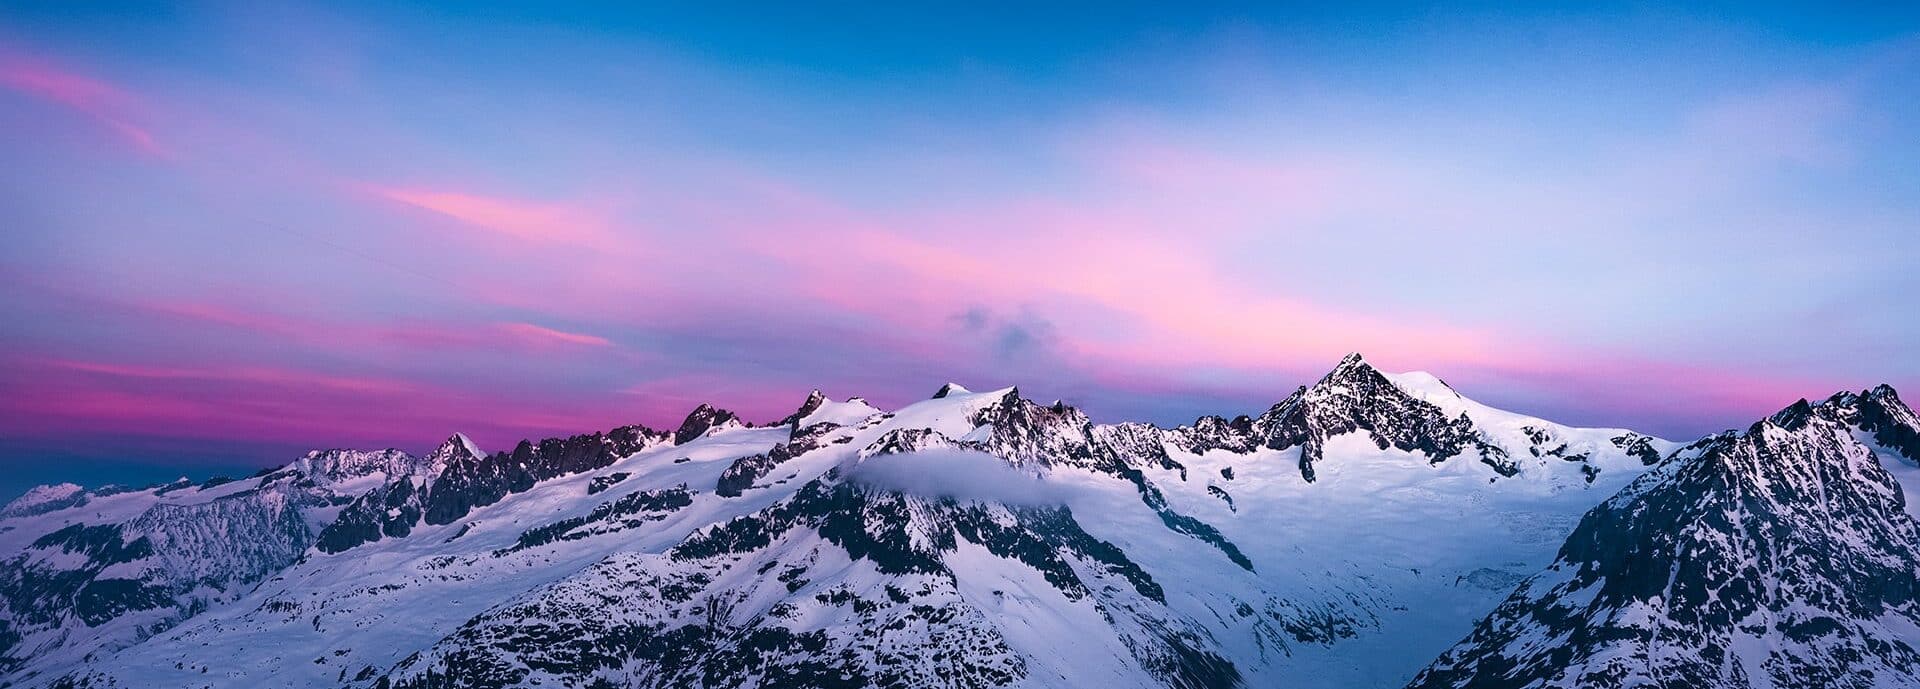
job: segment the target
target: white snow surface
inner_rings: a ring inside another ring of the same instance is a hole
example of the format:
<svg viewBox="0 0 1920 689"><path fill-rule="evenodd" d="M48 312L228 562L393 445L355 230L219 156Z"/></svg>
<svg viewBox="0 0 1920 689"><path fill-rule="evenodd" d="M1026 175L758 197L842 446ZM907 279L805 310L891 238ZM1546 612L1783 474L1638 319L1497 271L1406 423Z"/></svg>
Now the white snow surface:
<svg viewBox="0 0 1920 689"><path fill-rule="evenodd" d="M0 507L0 516L22 516L48 510L82 497L84 490L81 486L71 483L36 486L21 496Z"/></svg>
<svg viewBox="0 0 1920 689"><path fill-rule="evenodd" d="M1165 590L1164 603L1144 598L1122 584L1073 600L1032 567L962 538L941 560L957 577L950 592L932 588L928 599L972 609L1025 665L1018 687L1164 687L1129 649L1149 627L1190 631L1238 668L1249 686L1398 687L1460 638L1526 577L1546 566L1582 514L1649 468L1615 442L1629 430L1575 428L1480 405L1423 372L1388 375L1405 393L1472 420L1488 440L1521 462L1516 476L1502 476L1470 452L1443 461L1377 445L1362 432L1331 437L1311 483L1300 474L1300 449L1187 452L1164 442L1169 463L1131 462L1172 512L1211 526L1252 565L1239 567L1216 545L1172 528L1134 483L1085 465L1021 466L1002 493L989 480L954 486L975 456L933 450L870 459L861 451L895 431L926 430L955 443L984 439L1003 429L973 423L976 416L1014 393L1011 388L979 393L949 383L946 395L886 413L859 399L826 402L791 427L722 427L684 445L653 446L597 470L551 479L444 525L420 525L404 538L388 538L330 555L310 548L301 560L236 596L138 643L87 662L83 674L111 687L364 687L417 654L431 654L465 623L544 596L592 597L609 572L672 574L690 567L667 554L690 536L781 504L812 480L839 481L840 472L880 472L890 489L965 502L1065 504L1088 535L1115 546ZM837 629L845 613L810 601L835 587L870 593L899 581L803 528L745 556L746 564L708 563L726 573L718 587L740 590L733 617L763 619L782 602L796 606L781 624L793 629ZM29 542L66 524L127 521L157 505L209 500L226 486L155 495L145 492L92 498L84 507L0 522L0 552L24 552ZM580 538L519 548L524 533L632 496L683 487L692 494L690 505ZM813 450L776 465L738 498L721 498L713 487L734 460L765 454L820 421L836 423ZM300 460L319 475L338 463L398 476L418 468L372 452L326 460L316 454ZM807 585L792 591L746 565L760 562L805 567ZM1679 445L1648 437L1662 456ZM366 479L343 479L335 485L363 490ZM1084 579L1099 574L1074 560Z"/></svg>
<svg viewBox="0 0 1920 689"><path fill-rule="evenodd" d="M883 412L869 404L864 398L855 397L843 402L837 402L826 398L818 409L797 421L795 425L799 428L805 428L820 423L826 422L844 426L855 425Z"/></svg>

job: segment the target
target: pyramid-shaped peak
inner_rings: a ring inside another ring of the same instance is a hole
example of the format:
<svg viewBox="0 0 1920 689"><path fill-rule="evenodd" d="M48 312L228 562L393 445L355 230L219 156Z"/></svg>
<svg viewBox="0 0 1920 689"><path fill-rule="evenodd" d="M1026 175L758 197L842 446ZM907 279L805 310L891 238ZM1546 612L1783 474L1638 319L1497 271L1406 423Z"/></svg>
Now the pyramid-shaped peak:
<svg viewBox="0 0 1920 689"><path fill-rule="evenodd" d="M793 424L813 414L829 401L820 390L816 388L809 394L796 411L781 420L778 424Z"/></svg>
<svg viewBox="0 0 1920 689"><path fill-rule="evenodd" d="M1374 367L1357 352L1348 355L1312 385L1302 387L1297 394L1312 398L1333 395L1366 394L1387 394L1399 396L1404 394L1385 374Z"/></svg>
<svg viewBox="0 0 1920 689"><path fill-rule="evenodd" d="M1393 385L1384 373L1370 363L1356 351L1344 357L1316 383L1308 386L1309 390L1325 390L1325 388L1351 388L1357 384L1363 388L1374 388L1379 384Z"/></svg>
<svg viewBox="0 0 1920 689"><path fill-rule="evenodd" d="M423 473L428 476L437 476L451 465L477 462L483 460L487 456L474 441L463 433L455 432L436 448L422 459L416 468L416 473Z"/></svg>
<svg viewBox="0 0 1920 689"><path fill-rule="evenodd" d="M1784 408L1763 420L1779 427L1791 430L1798 429L1814 416L1815 411L1813 406L1807 399L1803 398Z"/></svg>
<svg viewBox="0 0 1920 689"><path fill-rule="evenodd" d="M709 404L702 403L689 414L674 434L674 441L676 445L684 444L707 434L710 430L720 427L742 425L737 415L730 411L719 409Z"/></svg>
<svg viewBox="0 0 1920 689"><path fill-rule="evenodd" d="M1356 352L1349 354L1342 358L1323 380L1338 379L1347 376L1368 372L1379 373L1376 369L1364 359L1360 353Z"/></svg>
<svg viewBox="0 0 1920 689"><path fill-rule="evenodd" d="M950 396L962 394L968 394L972 391L954 382L947 382L931 397L934 399L942 399Z"/></svg>
<svg viewBox="0 0 1920 689"><path fill-rule="evenodd" d="M471 438L460 432L454 432L441 444L440 449L450 452L462 452L475 457L482 457L486 455Z"/></svg>

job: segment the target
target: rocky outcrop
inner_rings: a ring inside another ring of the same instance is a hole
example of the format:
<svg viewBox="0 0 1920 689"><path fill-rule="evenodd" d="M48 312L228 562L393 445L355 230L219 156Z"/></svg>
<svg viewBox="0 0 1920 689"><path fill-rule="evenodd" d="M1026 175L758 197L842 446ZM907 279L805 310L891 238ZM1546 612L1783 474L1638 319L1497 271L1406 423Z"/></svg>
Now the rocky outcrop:
<svg viewBox="0 0 1920 689"><path fill-rule="evenodd" d="M852 438L843 436L834 441L826 440L832 432L839 427L836 423L822 422L810 426L803 430L798 428L789 441L778 445L768 452L740 458L731 463L723 472L717 482L715 493L723 497L737 497L780 465L830 442L847 442Z"/></svg>
<svg viewBox="0 0 1920 689"><path fill-rule="evenodd" d="M793 413L779 421L774 425L794 425L819 409L828 400L820 390L814 389L797 409Z"/></svg>
<svg viewBox="0 0 1920 689"><path fill-rule="evenodd" d="M1887 387L1861 395L1845 393L1816 406L1803 400L1740 433L1727 433L1688 447L1585 516L1550 568L1534 577L1412 683L1412 687L1694 687L1704 689L1804 686L1860 688L1920 686L1920 536L1920 526L1906 514L1902 489L1856 434L1895 449L1917 429L1912 414Z"/></svg>
<svg viewBox="0 0 1920 689"><path fill-rule="evenodd" d="M477 508L496 503L508 495L528 490L541 481L605 467L620 459L664 442L665 435L642 426L635 425L618 428L609 432L545 439L537 443L523 440L511 452L500 452L483 458L461 451L431 483L424 504L424 521L428 524L447 524L458 520Z"/></svg>
<svg viewBox="0 0 1920 689"><path fill-rule="evenodd" d="M1315 465L1323 459L1325 443L1332 437L1363 431L1381 450L1391 448L1424 454L1436 463L1468 451L1480 452L1482 460L1504 475L1513 475L1517 470L1506 458L1506 452L1485 441L1465 415L1449 418L1439 407L1406 393L1356 354L1351 354L1317 383L1302 388L1252 421L1252 434L1266 448L1277 449L1302 448L1298 468L1307 481L1315 480Z"/></svg>
<svg viewBox="0 0 1920 689"><path fill-rule="evenodd" d="M716 408L707 404L701 404L686 417L683 422L673 434L673 442L677 445L683 445L705 435L715 429L744 426L733 412Z"/></svg>

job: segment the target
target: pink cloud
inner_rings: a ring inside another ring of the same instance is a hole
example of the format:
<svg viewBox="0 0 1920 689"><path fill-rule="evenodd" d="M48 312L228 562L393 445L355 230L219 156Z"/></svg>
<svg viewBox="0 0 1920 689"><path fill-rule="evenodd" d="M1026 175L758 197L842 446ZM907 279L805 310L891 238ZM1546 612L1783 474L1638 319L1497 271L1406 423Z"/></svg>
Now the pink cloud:
<svg viewBox="0 0 1920 689"><path fill-rule="evenodd" d="M796 409L805 399L806 393L797 387L783 390L759 380L708 375L681 375L641 382L621 390L621 394L639 402L646 418L659 419L663 427L679 423L685 414L704 402L733 411L749 421L760 422L780 418Z"/></svg>
<svg viewBox="0 0 1920 689"><path fill-rule="evenodd" d="M138 110L137 100L127 92L109 83L62 69L41 61L15 56L0 55L0 86L24 94L63 106L91 118L117 135L143 154L158 157L167 157L167 153L149 131L133 122L133 113Z"/></svg>
<svg viewBox="0 0 1920 689"><path fill-rule="evenodd" d="M557 344L574 346L603 347L612 346L612 342L605 338L587 334L562 331L527 323L500 323L495 328L509 335L537 344Z"/></svg>
<svg viewBox="0 0 1920 689"><path fill-rule="evenodd" d="M1521 403L1537 401L1565 408L1605 411L1648 423L1674 424L1702 420L1742 426L1802 398L1817 400L1844 389L1863 389L1879 381L1859 381L1837 384L1831 380L1773 372L1758 373L1698 362L1666 361L1619 352L1569 349L1552 352L1539 359L1498 366L1464 367L1450 379L1493 390L1520 391Z"/></svg>
<svg viewBox="0 0 1920 689"><path fill-rule="evenodd" d="M218 368L168 367L68 360L48 360L43 365L83 373L123 378L219 381L280 386L299 386L353 392L405 393L415 389L412 385L398 380L330 375L292 369L253 366Z"/></svg>
<svg viewBox="0 0 1920 689"><path fill-rule="evenodd" d="M379 347L419 350L463 349L525 352L563 347L613 348L613 341L590 334L558 330L529 323L509 322L469 326L452 323L419 321L392 323L363 322L333 318L294 317L262 310L211 302L177 300L146 300L122 304L133 312L243 331L260 336L326 346L343 351Z"/></svg>
<svg viewBox="0 0 1920 689"><path fill-rule="evenodd" d="M1088 368L1144 369L1197 364L1265 369L1308 361L1334 360L1358 348L1381 357L1475 364L1537 356L1498 333L1442 323L1366 315L1254 290L1223 275L1214 259L1183 239L1150 233L1107 233L1101 225L1060 221L1039 232L989 238L943 233L924 239L897 232L872 232L812 243L786 257L810 268L811 278L795 286L812 296L923 332L934 329L953 314L977 305L1054 304L1050 313L1092 315L1084 327L1063 328L1063 346Z"/></svg>
<svg viewBox="0 0 1920 689"><path fill-rule="evenodd" d="M955 213L878 218L784 186L761 218L732 218L734 247L762 252L794 276L780 284L792 298L878 321L934 361L949 361L965 352L951 343L953 315L976 307L1035 310L1056 325L1049 343L1071 373L1115 391L1243 391L1271 380L1277 389L1353 350L1389 370L1425 369L1511 389L1528 381L1551 381L1568 408L1629 410L1651 404L1687 418L1734 409L1753 414L1766 413L1801 396L1830 394L1819 381L1730 372L1546 339L1520 331L1401 314L1372 312L1287 295L1270 287L1247 284L1222 268L1219 239L1236 228L1203 222L1191 233L1167 231L1154 216L1092 204L1011 202ZM1248 204L1263 185L1315 192L1274 201L1304 213L1318 212L1311 196L1343 195L1346 171L1318 183L1300 169L1244 174ZM1186 172L1160 179L1156 168L1143 173L1142 183L1178 190L1189 176L1231 178L1245 172L1243 165L1210 157L1164 154L1161 159L1179 162ZM1223 372L1234 372L1235 384L1221 384ZM763 240L777 228L781 242Z"/></svg>
<svg viewBox="0 0 1920 689"><path fill-rule="evenodd" d="M259 311L240 309L225 305L199 301L179 300L144 300L131 304L138 310L159 315L270 335L297 336L318 334L325 329L322 325Z"/></svg>
<svg viewBox="0 0 1920 689"><path fill-rule="evenodd" d="M619 247L613 222L603 210L577 205L524 200L440 190L372 186L367 189L380 198L456 220L463 224L515 239L540 243L568 244L607 249Z"/></svg>
<svg viewBox="0 0 1920 689"><path fill-rule="evenodd" d="M633 409L601 400L542 396L539 392L452 388L403 379L360 375L339 375L292 368L261 366L231 367L157 365L94 360L9 358L0 361L0 377L15 394L0 398L0 432L22 437L53 437L72 432L101 432L171 438L248 439L317 446L428 444L455 430L467 431L498 447L524 438L584 432L632 422Z"/></svg>

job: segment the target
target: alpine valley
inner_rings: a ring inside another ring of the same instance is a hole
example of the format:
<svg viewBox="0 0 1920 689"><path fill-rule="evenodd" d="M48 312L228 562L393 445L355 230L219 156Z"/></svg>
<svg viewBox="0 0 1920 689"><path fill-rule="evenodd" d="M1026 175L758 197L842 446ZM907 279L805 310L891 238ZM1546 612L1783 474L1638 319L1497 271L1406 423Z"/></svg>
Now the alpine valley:
<svg viewBox="0 0 1920 689"><path fill-rule="evenodd" d="M1888 386L1793 404L1745 429L1678 443L1622 429L1576 428L1483 406L1426 373L1381 373L1356 355L1256 416L1205 417L1171 430L1140 423L1096 424L1071 406L1031 402L1014 389L974 392L950 383L925 400L892 411L813 393L787 418L761 425L703 404L672 430L630 426L488 452L457 433L432 452L321 450L249 478L131 487L40 486L0 510L0 686L77 688L930 687L1700 687L1920 687L1920 421Z"/></svg>

